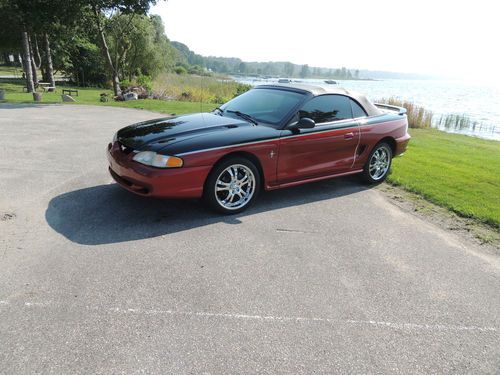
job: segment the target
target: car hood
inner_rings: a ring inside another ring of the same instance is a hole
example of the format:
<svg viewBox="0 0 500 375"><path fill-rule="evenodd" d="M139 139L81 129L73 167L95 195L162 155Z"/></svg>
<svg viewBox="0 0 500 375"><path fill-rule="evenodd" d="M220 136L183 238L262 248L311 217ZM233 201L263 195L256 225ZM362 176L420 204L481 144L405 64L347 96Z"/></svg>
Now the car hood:
<svg viewBox="0 0 500 375"><path fill-rule="evenodd" d="M224 117L209 113L200 113L198 114L156 119L134 124L126 127L118 131L117 136L118 141L125 146L138 151L150 151L161 152L173 145L182 142L196 138L207 136L217 136L217 138L224 137L224 132L228 132L243 128L251 128L256 126L245 121L228 117Z"/></svg>

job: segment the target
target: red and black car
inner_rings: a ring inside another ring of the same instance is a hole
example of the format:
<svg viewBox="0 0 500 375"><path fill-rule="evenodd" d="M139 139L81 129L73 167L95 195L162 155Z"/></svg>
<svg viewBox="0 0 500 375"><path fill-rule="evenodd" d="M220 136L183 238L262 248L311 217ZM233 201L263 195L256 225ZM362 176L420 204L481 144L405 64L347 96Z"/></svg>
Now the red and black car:
<svg viewBox="0 0 500 375"><path fill-rule="evenodd" d="M132 125L119 130L108 147L109 171L116 181L131 192L145 196L172 198L203 198L213 208L225 213L239 213L253 202L261 189L271 190L334 177L360 173L368 183L382 182L389 172L392 158L404 152L409 141L406 110L398 107L372 104L365 96L342 89L300 85L266 85L256 87L226 103L212 112L157 119Z"/></svg>

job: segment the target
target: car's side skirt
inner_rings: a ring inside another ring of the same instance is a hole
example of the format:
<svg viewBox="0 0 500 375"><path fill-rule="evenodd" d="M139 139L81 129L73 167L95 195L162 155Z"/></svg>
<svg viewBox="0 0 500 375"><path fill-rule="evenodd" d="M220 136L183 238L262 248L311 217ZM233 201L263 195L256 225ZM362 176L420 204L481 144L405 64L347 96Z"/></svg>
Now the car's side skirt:
<svg viewBox="0 0 500 375"><path fill-rule="evenodd" d="M273 190L295 186L304 184L333 178L350 175L357 174L363 172L363 169L358 169L350 171L334 174L317 177L300 180L287 183L278 185L270 186L266 185L265 188L267 190Z"/></svg>

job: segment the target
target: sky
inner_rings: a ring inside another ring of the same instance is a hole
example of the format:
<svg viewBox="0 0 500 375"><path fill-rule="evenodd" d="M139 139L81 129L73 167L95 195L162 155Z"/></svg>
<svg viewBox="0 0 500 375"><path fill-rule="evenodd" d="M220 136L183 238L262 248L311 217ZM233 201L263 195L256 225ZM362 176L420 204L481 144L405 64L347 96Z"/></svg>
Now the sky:
<svg viewBox="0 0 500 375"><path fill-rule="evenodd" d="M500 83L500 1L477 0L473 1L421 0L417 1L367 0L309 0L305 1L263 0L244 1L240 0L161 0L151 10L151 14L158 14L162 17L168 39L184 43L196 53L207 56L238 57L245 61L290 61L294 63L333 68L344 66L353 69L363 69L415 73L473 80L492 80Z"/></svg>

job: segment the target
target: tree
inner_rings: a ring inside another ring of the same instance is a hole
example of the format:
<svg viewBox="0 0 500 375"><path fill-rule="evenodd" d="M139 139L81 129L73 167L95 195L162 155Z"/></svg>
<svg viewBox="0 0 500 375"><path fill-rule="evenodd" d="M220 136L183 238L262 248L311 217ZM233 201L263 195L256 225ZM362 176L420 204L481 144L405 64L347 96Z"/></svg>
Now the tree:
<svg viewBox="0 0 500 375"><path fill-rule="evenodd" d="M28 46L30 54L30 59L33 81L36 85L39 82L38 75L37 71L40 66L36 63L36 59L34 51L32 38L28 36Z"/></svg>
<svg viewBox="0 0 500 375"><path fill-rule="evenodd" d="M110 52L115 62L116 68L121 78L127 77L131 81L135 75L148 75L152 77L156 76L160 72L173 68L173 63L176 56L174 51L169 41L164 32L164 26L159 16L150 16L130 14L115 14L109 21L107 26Z"/></svg>
<svg viewBox="0 0 500 375"><path fill-rule="evenodd" d="M119 79L119 68L116 62L112 58L106 37L105 32L106 15L117 13L124 14L146 14L150 7L156 3L156 0L88 0L82 2L90 7L94 16L94 21L97 28L102 51L110 72L111 76L114 94L117 95L121 94ZM116 44L121 45L124 43L124 36L117 36Z"/></svg>
<svg viewBox="0 0 500 375"><path fill-rule="evenodd" d="M55 56L55 65L59 67L71 75L79 86L102 85L106 82L107 76L107 68L99 46L91 37L82 32L73 38L69 38L59 41L58 48L59 52Z"/></svg>
<svg viewBox="0 0 500 375"><path fill-rule="evenodd" d="M289 62L285 62L284 66L284 70L285 76L290 77L292 77L294 74L294 66L293 64Z"/></svg>
<svg viewBox="0 0 500 375"><path fill-rule="evenodd" d="M302 64L300 75L301 78L306 78L309 74L309 68L308 64L304 64L303 66Z"/></svg>
<svg viewBox="0 0 500 375"><path fill-rule="evenodd" d="M0 0L0 13L3 27L0 33L0 51L4 53L11 53L15 54L21 52L21 37L23 29L19 18L10 2L6 0Z"/></svg>
<svg viewBox="0 0 500 375"><path fill-rule="evenodd" d="M343 79L347 78L347 69L344 67L342 67L341 70L341 78L345 78Z"/></svg>
<svg viewBox="0 0 500 375"><path fill-rule="evenodd" d="M50 87L55 87L56 83L55 82L54 72L52 60L52 55L49 38L47 33L44 33L45 51L46 71L47 77L50 82Z"/></svg>
<svg viewBox="0 0 500 375"><path fill-rule="evenodd" d="M8 31L4 37L0 37L0 41L6 42L6 45L12 45L15 40L20 40L23 67L27 90L29 92L35 92L35 87L33 79L33 74L29 40L28 27L29 12L25 10L26 5L25 1L17 0L0 0L0 14L2 14L2 19L11 31ZM19 39L13 36L12 31L21 37Z"/></svg>
<svg viewBox="0 0 500 375"><path fill-rule="evenodd" d="M52 68L49 62L51 57L50 44L47 34L51 31L54 25L60 22L64 22L68 24L73 20L78 18L78 15L81 8L78 1L52 0L0 0L0 8L3 20L7 19L8 29L20 30L23 55L23 65L27 82L28 92L33 87L34 91L34 86L31 80L37 81L37 68L41 67L42 60L40 56L36 34L44 35L46 62L46 71L52 86L55 86L55 82ZM38 64L35 62L38 58Z"/></svg>
<svg viewBox="0 0 500 375"><path fill-rule="evenodd" d="M31 57L29 43L29 39L28 34L25 30L22 33L23 59L23 64L26 80L26 87L28 92L34 92L35 90L32 71Z"/></svg>
<svg viewBox="0 0 500 375"><path fill-rule="evenodd" d="M273 75L274 70L273 68L273 64L269 63L267 63L264 65L263 74L266 75Z"/></svg>
<svg viewBox="0 0 500 375"><path fill-rule="evenodd" d="M245 62L241 62L239 65L238 72L242 74L246 74L247 70L247 66Z"/></svg>

